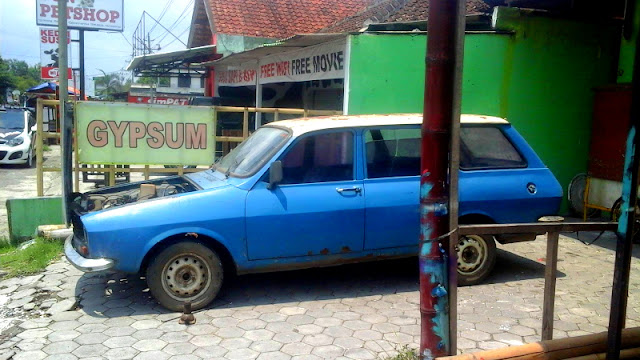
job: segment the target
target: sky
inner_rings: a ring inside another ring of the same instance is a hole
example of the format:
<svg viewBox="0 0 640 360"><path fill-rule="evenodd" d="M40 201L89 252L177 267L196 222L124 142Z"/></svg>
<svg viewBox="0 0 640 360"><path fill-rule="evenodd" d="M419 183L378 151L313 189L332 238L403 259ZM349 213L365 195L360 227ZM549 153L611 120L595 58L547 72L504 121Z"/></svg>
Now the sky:
<svg viewBox="0 0 640 360"><path fill-rule="evenodd" d="M124 32L85 31L85 70L87 82L87 95L94 95L92 77L102 76L101 69L107 73L124 70L132 57L132 35L145 11L157 20L185 43L187 42L194 0L124 0ZM0 0L0 56L4 59L13 59L22 60L32 65L40 63L40 47L39 28L36 24L36 0ZM150 35L152 46L155 50L159 45L160 49L153 52L160 52L184 49L185 45L170 35L159 25L153 27L154 21L148 16L146 22L147 31ZM70 49L72 67L79 67L78 44L73 42ZM77 31L72 31L71 36L73 40L78 38Z"/></svg>

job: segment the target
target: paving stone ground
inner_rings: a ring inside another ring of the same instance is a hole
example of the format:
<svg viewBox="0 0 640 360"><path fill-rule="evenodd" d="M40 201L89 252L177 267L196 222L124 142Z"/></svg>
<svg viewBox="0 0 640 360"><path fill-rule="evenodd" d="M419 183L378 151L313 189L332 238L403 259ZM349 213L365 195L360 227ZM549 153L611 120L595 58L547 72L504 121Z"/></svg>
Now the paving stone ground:
<svg viewBox="0 0 640 360"><path fill-rule="evenodd" d="M241 276L226 286L218 299L206 309L196 312L197 324L188 326L178 324L179 314L165 311L151 297L142 278L118 273L90 275L80 273L63 260L53 263L43 274L25 278L10 279L0 282L0 348L0 359L119 359L368 359L385 358L404 346L417 347L419 339L418 282L416 259L410 259L292 272ZM459 288L458 345L461 353L538 341L540 337L544 275L545 240L541 237L534 242L515 244L500 247L495 271L484 285ZM587 246L570 237L561 236L559 255L554 338L602 332L607 329L614 256L614 236L606 235L594 245ZM640 271L640 250L636 245L632 264L627 326L640 326L640 280L635 276ZM593 239L594 234L579 234L583 240Z"/></svg>

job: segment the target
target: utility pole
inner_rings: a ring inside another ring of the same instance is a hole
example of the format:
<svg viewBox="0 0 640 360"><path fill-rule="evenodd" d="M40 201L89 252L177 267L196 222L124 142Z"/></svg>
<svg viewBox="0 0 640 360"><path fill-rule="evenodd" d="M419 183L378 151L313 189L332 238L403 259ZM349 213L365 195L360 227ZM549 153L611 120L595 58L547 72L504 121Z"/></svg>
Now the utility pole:
<svg viewBox="0 0 640 360"><path fill-rule="evenodd" d="M62 188L63 218L65 223L69 224L68 209L67 205L72 189L72 168L71 170L72 138L71 131L72 125L67 115L68 89L68 49L67 45L68 41L67 30L67 1L58 1L59 10L58 15L59 47L59 94L60 104L59 111L61 119L61 152Z"/></svg>
<svg viewBox="0 0 640 360"><path fill-rule="evenodd" d="M80 100L85 100L86 91L85 80L85 71L84 52L85 36L85 32L82 28L79 31L79 51L80 73Z"/></svg>
<svg viewBox="0 0 640 360"><path fill-rule="evenodd" d="M458 169L460 102L464 28L464 0L431 0L429 8L424 100L421 157L420 206L420 222L421 226L419 248L421 334L420 359L430 359L456 353L456 285L457 255L455 251L457 220L457 173Z"/></svg>

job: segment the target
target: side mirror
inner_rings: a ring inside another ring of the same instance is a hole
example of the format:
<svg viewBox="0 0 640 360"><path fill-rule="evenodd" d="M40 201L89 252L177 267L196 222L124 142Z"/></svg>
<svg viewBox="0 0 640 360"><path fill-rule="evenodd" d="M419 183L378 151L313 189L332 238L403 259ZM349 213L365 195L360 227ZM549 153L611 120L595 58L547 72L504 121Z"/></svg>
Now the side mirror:
<svg viewBox="0 0 640 360"><path fill-rule="evenodd" d="M282 181L283 175L282 163L279 159L278 161L274 161L270 166L269 171L269 183L267 187L267 189L272 190Z"/></svg>

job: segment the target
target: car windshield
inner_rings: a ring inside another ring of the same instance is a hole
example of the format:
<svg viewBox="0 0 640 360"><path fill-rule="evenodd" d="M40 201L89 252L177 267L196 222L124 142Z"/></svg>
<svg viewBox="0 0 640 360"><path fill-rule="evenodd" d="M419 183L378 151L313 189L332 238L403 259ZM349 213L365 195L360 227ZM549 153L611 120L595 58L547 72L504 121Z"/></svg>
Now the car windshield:
<svg viewBox="0 0 640 360"><path fill-rule="evenodd" d="M215 169L226 174L227 176L231 175L237 177L246 177L252 175L272 157L274 153L284 145L291 135L287 131L280 128L270 127L262 127L222 158L214 165Z"/></svg>
<svg viewBox="0 0 640 360"><path fill-rule="evenodd" d="M2 111L0 114L0 130L4 131L11 130L23 130L25 126L25 117L24 112L20 111Z"/></svg>

